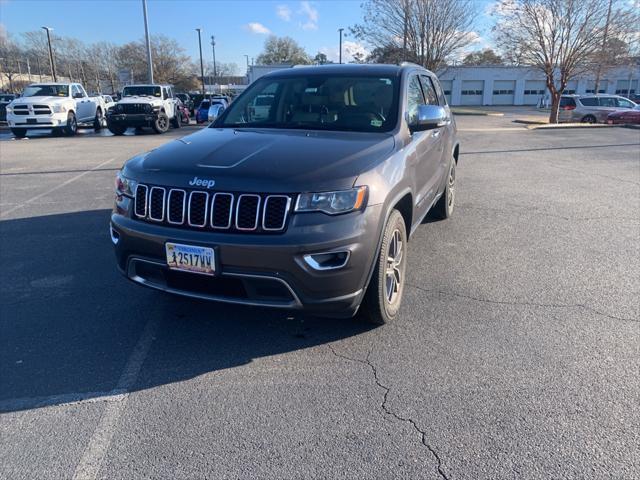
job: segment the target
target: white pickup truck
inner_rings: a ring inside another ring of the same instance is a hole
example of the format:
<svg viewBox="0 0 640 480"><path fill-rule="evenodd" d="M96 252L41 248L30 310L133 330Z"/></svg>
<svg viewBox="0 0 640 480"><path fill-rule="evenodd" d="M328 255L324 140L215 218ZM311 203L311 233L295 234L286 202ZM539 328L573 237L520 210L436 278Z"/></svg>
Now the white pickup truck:
<svg viewBox="0 0 640 480"><path fill-rule="evenodd" d="M27 130L36 129L52 129L53 133L61 133L71 136L77 134L78 124L89 124L97 131L102 128L105 111L104 100L100 97L89 97L80 83L39 83L26 86L21 96L7 106L7 122L14 135L19 138L26 136Z"/></svg>

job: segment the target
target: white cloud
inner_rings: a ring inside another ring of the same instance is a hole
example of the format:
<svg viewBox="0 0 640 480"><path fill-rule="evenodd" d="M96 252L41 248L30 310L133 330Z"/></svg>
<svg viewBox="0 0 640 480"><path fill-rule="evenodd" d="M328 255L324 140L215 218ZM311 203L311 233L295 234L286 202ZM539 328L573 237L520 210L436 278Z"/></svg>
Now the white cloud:
<svg viewBox="0 0 640 480"><path fill-rule="evenodd" d="M319 11L308 1L301 1L300 4L300 8L297 13L301 15L306 17L306 22L300 24L301 28L305 30L318 30Z"/></svg>
<svg viewBox="0 0 640 480"><path fill-rule="evenodd" d="M276 13L279 18L287 22L291 20L292 12L289 6L287 5L278 5L276 8Z"/></svg>
<svg viewBox="0 0 640 480"><path fill-rule="evenodd" d="M262 24L258 22L251 22L244 26L245 29L254 34L270 34L271 32L269 29Z"/></svg>
<svg viewBox="0 0 640 480"><path fill-rule="evenodd" d="M343 43L343 62L348 63L354 59L354 55L359 54L364 58L368 56L370 52L361 44L357 42L345 40ZM339 46L334 46L332 47L323 47L319 49L320 52L326 54L328 61L339 62Z"/></svg>

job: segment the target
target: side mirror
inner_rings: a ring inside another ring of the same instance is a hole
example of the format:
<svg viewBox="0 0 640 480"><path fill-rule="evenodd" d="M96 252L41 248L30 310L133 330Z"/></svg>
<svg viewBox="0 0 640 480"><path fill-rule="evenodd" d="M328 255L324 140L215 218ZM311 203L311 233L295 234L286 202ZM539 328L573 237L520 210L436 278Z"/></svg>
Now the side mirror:
<svg viewBox="0 0 640 480"><path fill-rule="evenodd" d="M74 92L73 97L74 99L83 98L83 94L79 92L75 93Z"/></svg>
<svg viewBox="0 0 640 480"><path fill-rule="evenodd" d="M434 105L418 105L417 118L415 122L409 126L411 132L423 131L440 128L448 124L450 120L448 119L446 111L442 106Z"/></svg>

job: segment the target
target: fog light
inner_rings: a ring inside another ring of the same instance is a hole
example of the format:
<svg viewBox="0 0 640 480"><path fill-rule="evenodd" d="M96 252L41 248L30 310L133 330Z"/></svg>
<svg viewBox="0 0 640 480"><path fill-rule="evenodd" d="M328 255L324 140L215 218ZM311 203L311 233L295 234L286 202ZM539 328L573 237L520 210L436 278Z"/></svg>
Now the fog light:
<svg viewBox="0 0 640 480"><path fill-rule="evenodd" d="M350 255L350 251L340 251L324 252L304 255L304 260L309 266L315 270L331 270L343 268L348 262Z"/></svg>
<svg viewBox="0 0 640 480"><path fill-rule="evenodd" d="M110 226L110 233L111 239L113 244L116 245L118 244L120 238L120 234Z"/></svg>

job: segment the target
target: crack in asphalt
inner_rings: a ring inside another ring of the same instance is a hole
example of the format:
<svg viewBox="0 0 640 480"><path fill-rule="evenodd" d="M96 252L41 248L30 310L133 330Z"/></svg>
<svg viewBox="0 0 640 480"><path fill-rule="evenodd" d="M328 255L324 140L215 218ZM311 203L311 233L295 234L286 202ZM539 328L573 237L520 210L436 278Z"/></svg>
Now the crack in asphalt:
<svg viewBox="0 0 640 480"><path fill-rule="evenodd" d="M611 319L625 322L640 323L640 319L614 316L603 312L584 304L563 304L527 302L509 301L504 301L481 298L463 294L425 288L407 282L405 285L427 293L434 293L447 296L452 296L485 303L501 305L524 306L559 308L580 308Z"/></svg>
<svg viewBox="0 0 640 480"><path fill-rule="evenodd" d="M411 424L415 431L421 435L421 443L426 447L436 460L438 474L445 480L449 480L449 478L443 470L442 461L440 457L433 447L427 441L426 436L426 432L420 428L414 420L410 418L406 418L392 411L388 405L388 398L391 388L385 385L380 381L377 368L370 360L371 350L369 352L365 360L354 358L338 353L330 343L328 346L334 355L339 358L349 361L362 364L368 366L372 371L376 385L384 390L383 400L380 406L384 413L400 421Z"/></svg>
<svg viewBox="0 0 640 480"><path fill-rule="evenodd" d="M469 209L490 211L507 214L518 213L518 214L527 213L534 215L557 218L567 221L584 221L605 220L609 219L614 220L622 220L632 222L639 222L640 220L634 217L599 216L593 217L568 217L552 213L540 211L539 209L532 209L529 206L517 207L513 209L504 209L489 207L479 206L464 204L459 204L456 208Z"/></svg>

